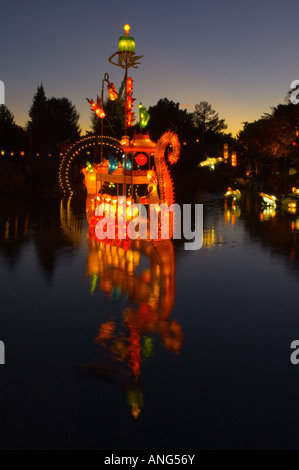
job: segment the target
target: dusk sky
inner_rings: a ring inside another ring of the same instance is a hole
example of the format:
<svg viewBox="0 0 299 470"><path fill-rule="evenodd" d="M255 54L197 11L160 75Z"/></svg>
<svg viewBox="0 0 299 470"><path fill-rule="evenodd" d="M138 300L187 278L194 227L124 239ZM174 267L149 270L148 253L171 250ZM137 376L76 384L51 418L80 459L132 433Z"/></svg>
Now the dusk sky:
<svg viewBox="0 0 299 470"><path fill-rule="evenodd" d="M207 100L228 124L228 131L235 135L242 127L242 122L256 120L273 106L283 102L293 80L299 80L298 41L299 0L202 1L198 0L174 1L152 0L147 3L139 1L115 2L88 0L54 0L50 2L33 0L1 0L1 65L0 78L5 84L5 103L14 114L17 124L24 126L28 119L28 114L38 83L43 83L47 97L68 97L80 112L80 125L83 133L90 128L90 112L85 97L95 99L100 92L103 76L107 72L118 89L123 75L123 70L108 63L108 57L117 50L119 36L123 35L123 26L128 22L131 27L130 34L136 39L136 55L144 55L139 70L133 70L135 106L140 102L147 107L156 104L159 99L166 97L192 112L196 103Z"/></svg>

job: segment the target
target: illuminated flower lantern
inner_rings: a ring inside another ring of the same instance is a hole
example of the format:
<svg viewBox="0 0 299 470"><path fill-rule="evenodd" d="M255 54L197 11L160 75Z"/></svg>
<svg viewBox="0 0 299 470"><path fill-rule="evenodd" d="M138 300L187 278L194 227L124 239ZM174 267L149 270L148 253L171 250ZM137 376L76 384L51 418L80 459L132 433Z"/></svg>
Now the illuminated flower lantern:
<svg viewBox="0 0 299 470"><path fill-rule="evenodd" d="M125 35L120 37L118 45L118 51L109 57L109 62L115 65L119 66L126 70L131 67L136 68L139 64L138 60L144 56L135 56L135 41L133 37L129 35L130 27L127 23L124 27ZM118 57L117 63L113 61L116 56Z"/></svg>
<svg viewBox="0 0 299 470"><path fill-rule="evenodd" d="M125 32L125 36L121 36L119 39L118 48L118 52L121 53L128 53L132 55L135 53L135 41L133 37L129 35L130 27L127 23L124 27Z"/></svg>

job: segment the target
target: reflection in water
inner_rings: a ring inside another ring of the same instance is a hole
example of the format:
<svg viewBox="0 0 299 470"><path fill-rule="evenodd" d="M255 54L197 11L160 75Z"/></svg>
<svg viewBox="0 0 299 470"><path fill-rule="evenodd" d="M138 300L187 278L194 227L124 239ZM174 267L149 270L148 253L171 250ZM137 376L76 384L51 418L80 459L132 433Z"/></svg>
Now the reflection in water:
<svg viewBox="0 0 299 470"><path fill-rule="evenodd" d="M263 222L267 221L276 216L276 209L272 207L266 207L265 209L264 207L260 213L260 221Z"/></svg>
<svg viewBox="0 0 299 470"><path fill-rule="evenodd" d="M73 201L67 200L27 200L11 199L7 201L3 199L0 202L0 253L3 259L10 268L16 267L24 250L28 247L35 252L43 269L43 273L48 281L51 278L54 272L58 258L67 250L71 253L79 243L83 236L83 232L84 226L82 216L82 206Z"/></svg>
<svg viewBox="0 0 299 470"><path fill-rule="evenodd" d="M108 302L117 304L118 314L110 314L105 322L100 325L95 341L99 345L108 353L111 360L126 367L129 372L127 401L131 408L132 415L137 418L143 406L144 400L140 380L142 368L155 352L155 337L160 336L165 347L174 354L180 353L182 342L182 329L176 320L169 319L174 304L175 292L175 259L173 246L170 240L154 242L137 240L133 241L124 240L100 241L88 234L87 239L89 250L87 262L87 275L91 277L91 292L93 293L97 285L106 294ZM96 368L98 374L104 371L100 368ZM111 310L108 305L107 311Z"/></svg>
<svg viewBox="0 0 299 470"><path fill-rule="evenodd" d="M30 221L28 209L21 204L17 204L8 205L5 200L2 200L0 206L0 250L4 255L5 259L11 267L15 265L21 253L23 246L28 242L29 222Z"/></svg>
<svg viewBox="0 0 299 470"><path fill-rule="evenodd" d="M293 273L298 275L299 259L299 240L298 236L299 224L298 210L280 205L273 207L266 207L263 203L259 195L249 191L242 191L242 202L236 202L219 194L204 196L199 202L203 202L204 209L203 249L213 249L220 245L237 240L241 243L241 233L248 239L261 242L265 250L270 251L271 255L282 256Z"/></svg>
<svg viewBox="0 0 299 470"><path fill-rule="evenodd" d="M222 243L223 241L222 235L218 233L214 224L211 227L203 229L203 247L207 249L213 248L214 246Z"/></svg>
<svg viewBox="0 0 299 470"><path fill-rule="evenodd" d="M242 209L243 215L241 221L250 237L261 242L266 249L270 249L272 255L283 255L292 271L298 275L299 259L299 240L298 236L299 222L297 210L292 208L281 205L274 207L266 207L261 201L257 194L244 192L244 200L240 208L237 207L235 214L239 219ZM226 225L228 223L234 225L235 221L233 216L227 208L224 202L224 219Z"/></svg>
<svg viewBox="0 0 299 470"><path fill-rule="evenodd" d="M224 234L225 228L231 225L234 226L237 222L241 215L241 208L238 202L237 202L232 199L224 198L223 215L219 210L219 199L216 206L215 201L212 205L204 204L204 217L203 240L203 249L211 249L215 247L223 244L224 240ZM221 223L223 219L224 224Z"/></svg>
<svg viewBox="0 0 299 470"><path fill-rule="evenodd" d="M74 246L78 244L83 239L82 220L78 216L74 214L72 210L71 203L72 198L70 197L67 202L63 199L61 200L60 205L60 221L61 227L64 233L68 239L72 242Z"/></svg>
<svg viewBox="0 0 299 470"><path fill-rule="evenodd" d="M266 211L255 193L245 193L239 206L234 206L221 195L209 195L204 202L204 248L196 253L183 252L183 241L161 242L125 241L109 243L99 242L86 233L85 201L83 207L73 199L61 201L0 201L0 249L2 284L1 338L7 346L10 358L4 371L7 375L1 395L1 416L5 431L0 439L2 447L30 448L35 447L128 448L138 441L137 448L187 448L193 446L211 448L236 444L240 448L271 446L271 441L281 439L284 447L290 447L289 437L283 431L292 420L297 398L296 391L284 395L285 383L289 383L289 342L296 330L296 292L299 270L299 215L278 207L273 211ZM75 367L83 363L89 377L74 374ZM272 411L279 409L281 400L286 404L279 416ZM213 352L219 347L223 353L222 362ZM173 318L177 311L184 311L178 322ZM85 270L91 283L82 282ZM184 354L180 354L183 339L182 324L184 333ZM296 421L291 429L296 436ZM173 246L176 246L176 265ZM50 276L53 282L44 283ZM268 437L259 440L256 435ZM32 426L32 415L36 425Z"/></svg>
<svg viewBox="0 0 299 470"><path fill-rule="evenodd" d="M278 252L288 250L295 240L294 239L294 233L292 233L292 228L293 224L296 219L296 213L282 206L278 206L275 208L266 208L262 205L258 203L258 199L253 195L249 194L247 197L247 204L245 222L245 226L250 234L261 239L268 247L270 244L274 252Z"/></svg>
<svg viewBox="0 0 299 470"><path fill-rule="evenodd" d="M224 219L225 225L235 225L237 220L240 218L241 212L241 208L239 204L236 201L232 199L233 200L224 199Z"/></svg>
<svg viewBox="0 0 299 470"><path fill-rule="evenodd" d="M299 231L299 218L296 218L296 220L292 220L291 226L293 233L296 229L296 231Z"/></svg>

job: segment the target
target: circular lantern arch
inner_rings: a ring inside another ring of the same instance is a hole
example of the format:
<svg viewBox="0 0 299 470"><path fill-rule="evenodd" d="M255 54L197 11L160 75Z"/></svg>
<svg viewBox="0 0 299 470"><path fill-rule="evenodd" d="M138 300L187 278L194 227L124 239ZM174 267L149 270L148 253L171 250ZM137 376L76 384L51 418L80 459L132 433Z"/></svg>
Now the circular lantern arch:
<svg viewBox="0 0 299 470"><path fill-rule="evenodd" d="M73 195L73 190L70 179L70 168L73 161L83 151L96 146L100 146L102 144L104 148L108 149L112 151L117 154L122 154L123 151L120 145L120 141L112 137L108 136L87 136L89 137L84 137L72 145L64 155L61 160L59 168L59 184L65 196L68 195Z"/></svg>

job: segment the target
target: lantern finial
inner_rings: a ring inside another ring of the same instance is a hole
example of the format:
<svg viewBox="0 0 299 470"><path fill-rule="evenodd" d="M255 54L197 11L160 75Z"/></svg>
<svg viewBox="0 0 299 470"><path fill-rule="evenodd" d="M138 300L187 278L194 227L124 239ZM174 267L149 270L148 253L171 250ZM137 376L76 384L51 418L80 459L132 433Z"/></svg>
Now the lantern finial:
<svg viewBox="0 0 299 470"><path fill-rule="evenodd" d="M124 27L126 37L127 36L129 36L130 29L130 25L128 24L127 23Z"/></svg>

